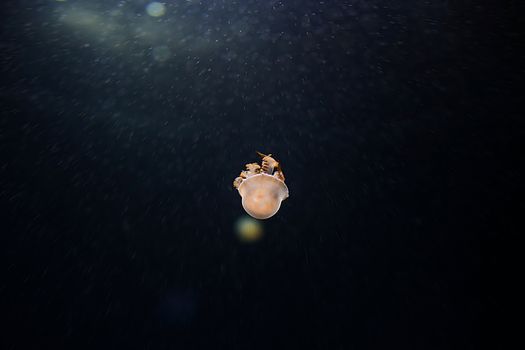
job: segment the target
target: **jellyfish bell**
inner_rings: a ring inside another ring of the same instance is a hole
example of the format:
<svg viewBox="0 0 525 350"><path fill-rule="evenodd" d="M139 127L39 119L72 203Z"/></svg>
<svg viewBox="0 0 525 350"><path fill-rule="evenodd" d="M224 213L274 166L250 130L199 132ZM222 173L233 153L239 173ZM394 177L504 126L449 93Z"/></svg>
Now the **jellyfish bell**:
<svg viewBox="0 0 525 350"><path fill-rule="evenodd" d="M264 173L250 176L241 183L238 190L242 198L242 206L249 215L257 219L266 219L275 215L280 208L281 202L289 196L288 188L284 182L271 175Z"/></svg>
<svg viewBox="0 0 525 350"><path fill-rule="evenodd" d="M284 180L284 176L278 162L269 156L264 156L262 168L256 163L251 163L246 165L247 170L241 172L240 176L235 179L234 184L242 198L242 206L249 215L257 219L266 219L275 215L280 208L281 202L289 197L289 192Z"/></svg>

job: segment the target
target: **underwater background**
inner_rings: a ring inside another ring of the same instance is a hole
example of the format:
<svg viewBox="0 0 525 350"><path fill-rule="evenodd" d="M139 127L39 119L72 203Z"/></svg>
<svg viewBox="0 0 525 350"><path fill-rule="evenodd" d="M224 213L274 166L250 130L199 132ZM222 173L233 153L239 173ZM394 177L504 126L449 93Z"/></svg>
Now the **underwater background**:
<svg viewBox="0 0 525 350"><path fill-rule="evenodd" d="M221 0L151 1L24 0L4 2L1 41L0 196L5 209L2 230L3 269L0 290L4 331L2 349L59 348L194 349L198 348L271 349L280 347L318 349L479 349L481 320L492 300L482 290L482 250L493 213L486 199L512 211L509 198L496 183L517 184L519 174L503 169L513 156L501 157L497 150L517 148L524 129L510 126L519 117L513 106L518 76L511 74L511 65L523 59L513 51L512 7L493 9L467 2L360 0L331 1ZM232 182L246 164L260 160L255 151L270 153L281 162L290 194L274 217L261 221L249 221ZM239 230L246 222L258 233L243 240Z"/></svg>

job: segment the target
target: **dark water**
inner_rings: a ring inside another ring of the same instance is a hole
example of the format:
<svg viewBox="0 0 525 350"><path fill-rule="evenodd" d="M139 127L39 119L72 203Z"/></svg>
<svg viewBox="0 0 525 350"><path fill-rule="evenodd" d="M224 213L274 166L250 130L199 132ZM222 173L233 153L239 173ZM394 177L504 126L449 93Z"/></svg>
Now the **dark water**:
<svg viewBox="0 0 525 350"><path fill-rule="evenodd" d="M167 1L164 16L152 17L145 12L146 1L25 1L9 1L1 24L2 114L0 121L2 202L8 206L1 234L5 272L0 283L2 314L8 321L4 349L48 348L240 349L288 347L322 349L424 349L479 348L481 321L487 301L482 292L482 247L493 212L485 201L512 208L500 182L517 184L518 173L503 168L512 158L499 157L499 150L516 148L524 128L510 128L518 118L512 86L519 80L508 68L523 58L514 54L511 41L517 34L505 16L512 16L512 8L495 10L464 2L380 1ZM290 195L275 217L262 222L265 237L251 245L238 241L233 225L245 214L232 182L246 163L257 161L256 150L273 154L282 162Z"/></svg>

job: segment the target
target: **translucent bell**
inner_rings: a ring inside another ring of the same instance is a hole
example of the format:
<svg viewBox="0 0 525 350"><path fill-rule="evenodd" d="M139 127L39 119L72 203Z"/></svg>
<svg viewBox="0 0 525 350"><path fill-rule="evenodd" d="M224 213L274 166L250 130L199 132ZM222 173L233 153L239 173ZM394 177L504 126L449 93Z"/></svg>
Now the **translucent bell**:
<svg viewBox="0 0 525 350"><path fill-rule="evenodd" d="M280 207L282 201L289 196L288 188L284 182L271 175L264 173L251 176L243 180L241 184L239 185L238 190L242 198L242 206L249 215L257 219L266 219L276 214Z"/></svg>

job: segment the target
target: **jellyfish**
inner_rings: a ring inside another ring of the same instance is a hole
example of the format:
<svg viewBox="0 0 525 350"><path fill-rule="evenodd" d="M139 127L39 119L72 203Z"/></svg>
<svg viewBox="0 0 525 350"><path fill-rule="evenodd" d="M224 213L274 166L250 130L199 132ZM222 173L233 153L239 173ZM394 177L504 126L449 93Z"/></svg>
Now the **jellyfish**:
<svg viewBox="0 0 525 350"><path fill-rule="evenodd" d="M245 211L251 216L257 219L266 219L275 215L280 208L281 202L289 197L289 191L284 181L285 178L279 163L273 158L271 154L267 155L257 152L262 159L261 166L257 163L252 163L246 164L246 170L242 171L238 177L234 180L233 184L242 198L242 205Z"/></svg>

